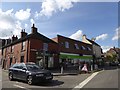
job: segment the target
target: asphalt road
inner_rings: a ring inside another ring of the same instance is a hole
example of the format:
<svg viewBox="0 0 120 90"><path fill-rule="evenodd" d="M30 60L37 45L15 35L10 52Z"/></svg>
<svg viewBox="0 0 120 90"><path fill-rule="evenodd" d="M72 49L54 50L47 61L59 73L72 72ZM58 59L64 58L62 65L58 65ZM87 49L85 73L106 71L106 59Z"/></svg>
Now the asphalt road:
<svg viewBox="0 0 120 90"><path fill-rule="evenodd" d="M57 76L54 76L53 80L51 81L53 82L41 84L35 85L29 85L26 83L22 81L16 81L18 80L13 81L9 81L8 79L8 75L7 71L3 71L2 69L2 88L3 88L2 90L8 89L10 90L11 87L11 90L15 89L13 88L17 89L15 88L22 90L20 89L26 90L30 90L43 89L41 90L45 89L50 90L50 89L52 90L56 89L55 90L61 89L62 90L64 89L67 90L65 89L69 90L74 89L77 85L81 85L80 84L91 76L93 75L89 74L85 74L73 75ZM111 68L113 69L109 69L107 70L101 71L96 75L87 83L82 87L83 89L83 90L87 90L85 89L84 88L118 88L118 69L115 69ZM81 90L80 88L79 90ZM97 89L93 89L95 90Z"/></svg>
<svg viewBox="0 0 120 90"><path fill-rule="evenodd" d="M49 88L50 89L51 87L51 90L53 89L62 88L62 89L65 88L71 89L75 87L79 82L81 82L91 75L92 74L83 74L79 75L81 74L77 75L72 75L58 76L54 76L53 80L51 80L53 81L49 83L45 83L36 85L29 85L26 83L22 81L14 80L16 81L9 81L7 71L3 71L2 76L2 86L3 90L5 89L3 88L10 88L8 89L13 88L11 89L16 88L20 88L24 89L31 90L35 88L35 89L40 88L44 89L45 88Z"/></svg>
<svg viewBox="0 0 120 90"><path fill-rule="evenodd" d="M118 76L119 74L118 73L119 69L113 68L109 68L106 70L102 71L97 75L87 84L82 88L118 88Z"/></svg>

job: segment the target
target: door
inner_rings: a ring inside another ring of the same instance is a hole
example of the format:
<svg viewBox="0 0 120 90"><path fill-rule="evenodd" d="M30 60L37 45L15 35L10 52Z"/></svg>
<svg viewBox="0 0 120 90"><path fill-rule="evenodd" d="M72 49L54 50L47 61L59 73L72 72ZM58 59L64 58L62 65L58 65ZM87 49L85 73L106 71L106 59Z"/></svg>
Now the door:
<svg viewBox="0 0 120 90"><path fill-rule="evenodd" d="M10 58L10 63L9 67L13 66L12 65L12 58Z"/></svg>
<svg viewBox="0 0 120 90"><path fill-rule="evenodd" d="M20 60L21 63L24 62L24 56L21 56L21 62Z"/></svg>

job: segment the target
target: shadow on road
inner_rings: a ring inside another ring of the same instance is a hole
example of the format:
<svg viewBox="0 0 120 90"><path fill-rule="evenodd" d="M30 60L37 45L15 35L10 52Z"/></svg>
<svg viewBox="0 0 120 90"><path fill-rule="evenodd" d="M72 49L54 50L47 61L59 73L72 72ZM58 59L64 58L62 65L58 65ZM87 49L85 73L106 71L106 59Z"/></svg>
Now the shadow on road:
<svg viewBox="0 0 120 90"><path fill-rule="evenodd" d="M64 84L64 82L63 81L53 80L49 82L45 82L41 83L43 82L35 84L33 85L35 86L47 86L45 87L54 86L58 86Z"/></svg>
<svg viewBox="0 0 120 90"><path fill-rule="evenodd" d="M63 81L53 80L52 81L46 82L35 83L31 86L47 86L45 87L54 86L58 86L64 84L64 82ZM13 81L17 81L22 83L27 84L27 82L20 80L15 80Z"/></svg>

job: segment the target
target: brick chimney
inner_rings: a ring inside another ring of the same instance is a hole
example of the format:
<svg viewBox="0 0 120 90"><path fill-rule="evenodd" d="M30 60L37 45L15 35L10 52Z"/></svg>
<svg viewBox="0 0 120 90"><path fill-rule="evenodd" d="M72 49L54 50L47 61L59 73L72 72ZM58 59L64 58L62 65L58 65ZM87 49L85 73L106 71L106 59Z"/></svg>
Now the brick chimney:
<svg viewBox="0 0 120 90"><path fill-rule="evenodd" d="M21 38L25 37L26 35L27 37L27 32L26 34L25 29L21 31Z"/></svg>
<svg viewBox="0 0 120 90"><path fill-rule="evenodd" d="M90 39L93 41L94 41L97 39L95 38Z"/></svg>
<svg viewBox="0 0 120 90"><path fill-rule="evenodd" d="M32 33L37 33L37 29L33 23L33 26L30 28L32 29Z"/></svg>
<svg viewBox="0 0 120 90"><path fill-rule="evenodd" d="M18 39L17 35L16 38L13 34L12 38L12 42L16 41Z"/></svg>

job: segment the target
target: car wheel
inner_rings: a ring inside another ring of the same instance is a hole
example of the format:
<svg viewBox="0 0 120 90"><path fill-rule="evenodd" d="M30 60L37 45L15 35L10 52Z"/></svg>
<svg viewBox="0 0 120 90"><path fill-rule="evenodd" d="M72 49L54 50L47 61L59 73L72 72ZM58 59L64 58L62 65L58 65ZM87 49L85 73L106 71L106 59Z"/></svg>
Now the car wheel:
<svg viewBox="0 0 120 90"><path fill-rule="evenodd" d="M33 84L33 80L32 76L28 76L27 81L28 84L31 85Z"/></svg>
<svg viewBox="0 0 120 90"><path fill-rule="evenodd" d="M9 73L9 80L12 81L13 79L13 74L11 73Z"/></svg>

